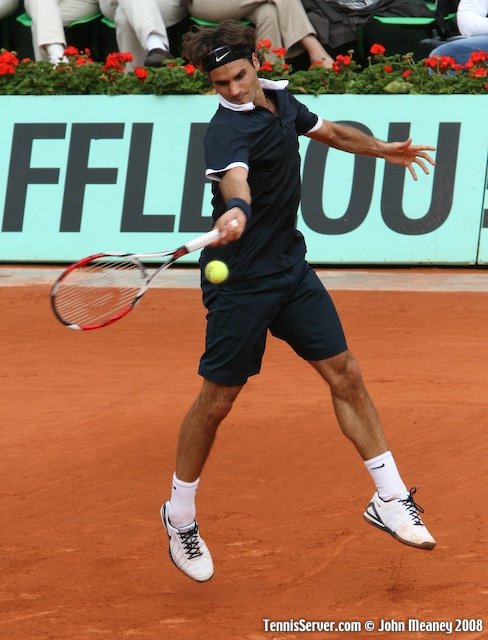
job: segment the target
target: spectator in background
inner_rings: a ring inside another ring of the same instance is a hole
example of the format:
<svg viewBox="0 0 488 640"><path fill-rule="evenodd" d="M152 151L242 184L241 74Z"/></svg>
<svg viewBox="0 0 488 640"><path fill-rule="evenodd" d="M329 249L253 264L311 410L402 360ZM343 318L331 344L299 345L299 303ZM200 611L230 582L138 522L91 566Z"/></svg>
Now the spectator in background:
<svg viewBox="0 0 488 640"><path fill-rule="evenodd" d="M225 20L239 20L245 18L255 25L257 42L264 39L270 40L274 48L285 48L288 58L293 58L306 50L311 63L321 61L326 68L332 67L333 60L319 41L315 30L307 16L300 0L236 0L232 2L228 0L190 0L188 6L190 13L195 17L214 22L221 22Z"/></svg>
<svg viewBox="0 0 488 640"><path fill-rule="evenodd" d="M439 56L450 56L459 64L465 65L472 53L478 51L488 51L488 0L460 0L457 11L456 19L459 31L461 36L449 39L434 49L429 53L430 57Z"/></svg>
<svg viewBox="0 0 488 640"><path fill-rule="evenodd" d="M92 16L99 13L98 0L24 0L25 9L32 21L32 38L35 60L48 60L54 64L65 62L64 51L67 45L64 27L68 25L75 20Z"/></svg>
<svg viewBox="0 0 488 640"><path fill-rule="evenodd" d="M459 30L461 35L474 37L477 36L488 36L488 0L461 0L458 6L457 15L457 21Z"/></svg>
<svg viewBox="0 0 488 640"><path fill-rule="evenodd" d="M162 67L166 58L172 58L167 30L167 28L183 20L188 14L185 0L100 0L100 7L103 14L115 23L117 43L120 51L132 52L133 58L132 64L127 67L141 66Z"/></svg>
<svg viewBox="0 0 488 640"><path fill-rule="evenodd" d="M17 9L19 4L19 0L0 0L0 19L4 18L12 13Z"/></svg>
<svg viewBox="0 0 488 640"><path fill-rule="evenodd" d="M360 45L367 35L367 28L375 16L394 17L423 17L434 18L436 12L422 0L301 0L307 15L316 31L319 41L335 55L339 53L343 54L352 49L360 51L362 47ZM401 36L397 45L401 50Z"/></svg>

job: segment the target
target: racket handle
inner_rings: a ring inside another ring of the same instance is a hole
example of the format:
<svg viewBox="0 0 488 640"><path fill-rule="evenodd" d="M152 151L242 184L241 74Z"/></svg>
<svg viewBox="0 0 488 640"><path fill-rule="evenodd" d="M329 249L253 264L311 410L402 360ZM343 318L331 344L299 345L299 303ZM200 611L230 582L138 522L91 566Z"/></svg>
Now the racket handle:
<svg viewBox="0 0 488 640"><path fill-rule="evenodd" d="M218 239L220 235L219 229L215 228L210 231L192 240L185 244L185 247L188 252L192 252L196 250L200 249L204 247ZM236 227L238 224L237 220L233 220L229 223L233 226Z"/></svg>

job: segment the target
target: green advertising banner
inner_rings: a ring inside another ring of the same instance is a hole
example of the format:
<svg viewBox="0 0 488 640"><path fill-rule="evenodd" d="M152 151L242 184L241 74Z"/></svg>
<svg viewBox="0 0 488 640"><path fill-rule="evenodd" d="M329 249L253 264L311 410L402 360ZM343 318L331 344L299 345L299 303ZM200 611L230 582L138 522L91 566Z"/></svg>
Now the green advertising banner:
<svg viewBox="0 0 488 640"><path fill-rule="evenodd" d="M477 262L484 265L488 264L488 165L485 180L485 188L482 209L481 231L480 236L478 259Z"/></svg>
<svg viewBox="0 0 488 640"><path fill-rule="evenodd" d="M210 185L204 176L203 138L208 123L218 105L217 96L82 96L14 97L0 97L0 260L4 262L66 262L100 250L151 252L176 246L211 228ZM298 97L312 110L325 119L349 123L386 140L400 140L411 136L415 142L436 146L436 166L427 177L419 169L416 183L404 169L377 159L344 153L301 137L303 191L298 226L306 237L309 261L318 264L473 264L488 259L488 240L484 226L488 142L488 128L479 126L486 118L488 96L347 96Z"/></svg>

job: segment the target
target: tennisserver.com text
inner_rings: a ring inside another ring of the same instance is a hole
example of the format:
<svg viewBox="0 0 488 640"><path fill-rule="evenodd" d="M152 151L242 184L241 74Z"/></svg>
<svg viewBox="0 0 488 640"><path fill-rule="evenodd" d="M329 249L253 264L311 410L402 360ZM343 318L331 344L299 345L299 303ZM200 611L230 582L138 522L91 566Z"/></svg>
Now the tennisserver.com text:
<svg viewBox="0 0 488 640"><path fill-rule="evenodd" d="M312 632L333 633L355 633L363 631L368 632L379 631L393 634L405 632L409 633L420 632L448 635L467 632L483 631L484 623L482 619L466 619L458 618L451 620L441 620L429 621L412 618L405 620L384 619L362 621L332 621L328 620L314 621L304 619L274 620L263 618L264 632L298 632L307 633Z"/></svg>
<svg viewBox="0 0 488 640"><path fill-rule="evenodd" d="M327 620L315 621L308 620L302 619L279 620L263 619L264 632L302 632L306 633L313 632L320 632L327 633L332 632L347 633L358 632L362 630L362 623L359 621L325 621Z"/></svg>

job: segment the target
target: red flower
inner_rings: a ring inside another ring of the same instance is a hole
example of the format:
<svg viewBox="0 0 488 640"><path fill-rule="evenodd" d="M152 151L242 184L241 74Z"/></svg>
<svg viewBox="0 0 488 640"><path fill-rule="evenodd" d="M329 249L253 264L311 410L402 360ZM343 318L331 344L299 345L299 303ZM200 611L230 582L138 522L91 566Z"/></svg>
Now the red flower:
<svg viewBox="0 0 488 640"><path fill-rule="evenodd" d="M335 57L337 62L343 64L341 65L347 66L351 64L351 56L347 55L339 55Z"/></svg>
<svg viewBox="0 0 488 640"><path fill-rule="evenodd" d="M477 68L473 71L472 75L475 77L484 77L488 76L488 70L484 68Z"/></svg>
<svg viewBox="0 0 488 640"><path fill-rule="evenodd" d="M402 76L404 79L408 79L408 77L412 74L412 70L410 69L405 69L407 70L403 71Z"/></svg>
<svg viewBox="0 0 488 640"><path fill-rule="evenodd" d="M332 65L332 70L337 73L341 72L343 69L351 64L351 56L347 55L337 55Z"/></svg>
<svg viewBox="0 0 488 640"><path fill-rule="evenodd" d="M108 54L105 62L104 69L106 71L112 69L116 71L123 72L126 63L132 61L133 57L130 52L115 52Z"/></svg>
<svg viewBox="0 0 488 640"><path fill-rule="evenodd" d="M387 73L392 73L394 69L393 68L391 65L385 65L383 68L384 72Z"/></svg>
<svg viewBox="0 0 488 640"><path fill-rule="evenodd" d="M284 64L281 64L281 68L285 71L289 70L290 66L290 65L286 63L282 63Z"/></svg>
<svg viewBox="0 0 488 640"><path fill-rule="evenodd" d="M474 63L483 62L484 62L488 61L488 52L486 51L474 51L470 56L470 61Z"/></svg>
<svg viewBox="0 0 488 640"><path fill-rule="evenodd" d="M12 64L15 66L19 63L18 59L14 54L9 51L4 50L0 55L0 61L6 64Z"/></svg>
<svg viewBox="0 0 488 640"><path fill-rule="evenodd" d="M267 61L264 61L260 68L261 71L273 71L273 67L270 61L266 60Z"/></svg>
<svg viewBox="0 0 488 640"><path fill-rule="evenodd" d="M285 57L286 53L286 49L282 47L283 48L273 48L272 51L276 56L281 57Z"/></svg>
<svg viewBox="0 0 488 640"><path fill-rule="evenodd" d="M442 69L453 68L454 68L456 64L455 59L449 56L440 56L439 59L440 66Z"/></svg>
<svg viewBox="0 0 488 640"><path fill-rule="evenodd" d="M272 44L271 40L267 39L261 39L257 44L257 48L262 49L270 49L272 48Z"/></svg>
<svg viewBox="0 0 488 640"><path fill-rule="evenodd" d="M186 64L184 68L185 68L186 74L189 76L193 75L196 71L196 69L194 65L189 63L187 64Z"/></svg>
<svg viewBox="0 0 488 640"><path fill-rule="evenodd" d="M382 55L385 53L386 49L382 45L378 44L373 44L370 49L370 53L373 55Z"/></svg>
<svg viewBox="0 0 488 640"><path fill-rule="evenodd" d="M78 49L76 47L72 46L69 46L65 48L64 53L65 56L78 56L80 53Z"/></svg>
<svg viewBox="0 0 488 640"><path fill-rule="evenodd" d="M3 53L0 53L0 75L11 75L15 73L15 69L19 62L18 58L15 55L8 51L4 51Z"/></svg>
<svg viewBox="0 0 488 640"><path fill-rule="evenodd" d="M136 77L143 81L147 78L148 74L148 71L144 68L139 66L134 68L134 73Z"/></svg>
<svg viewBox="0 0 488 640"><path fill-rule="evenodd" d="M424 66L432 69L437 71L458 70L462 69L461 65L457 64L453 58L449 56L434 56L424 60ZM467 66L469 63L466 63Z"/></svg>

